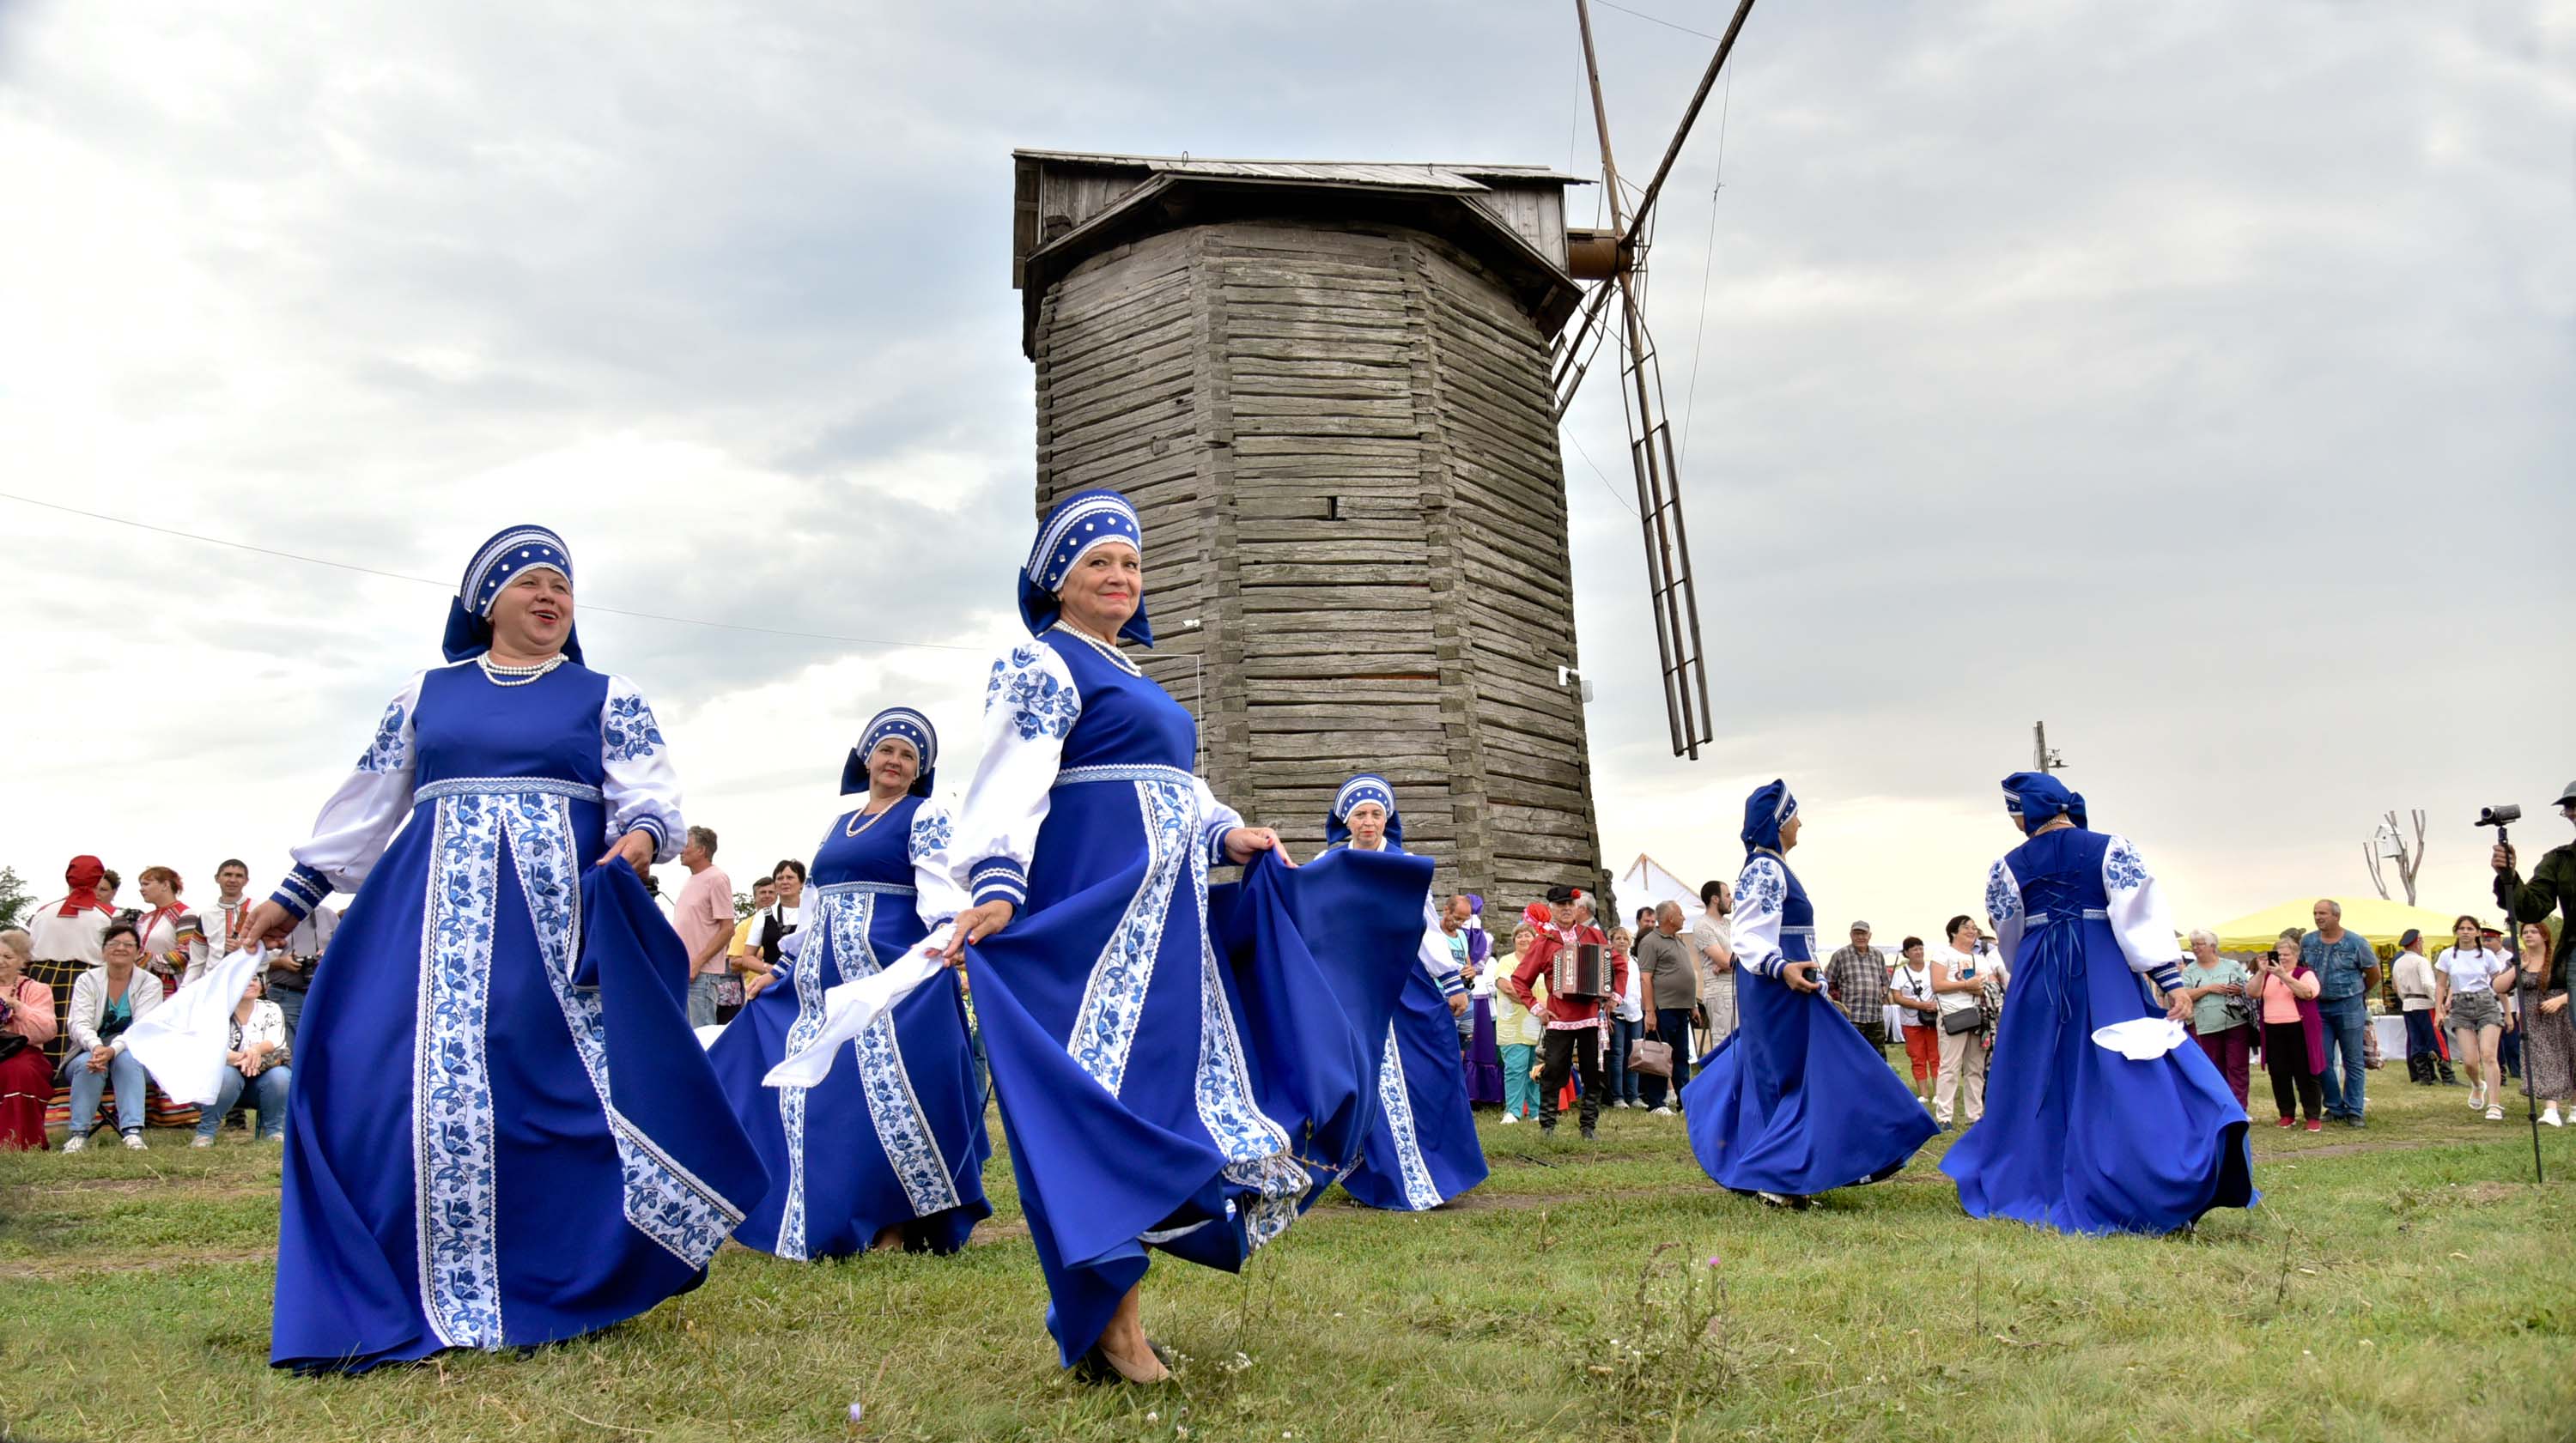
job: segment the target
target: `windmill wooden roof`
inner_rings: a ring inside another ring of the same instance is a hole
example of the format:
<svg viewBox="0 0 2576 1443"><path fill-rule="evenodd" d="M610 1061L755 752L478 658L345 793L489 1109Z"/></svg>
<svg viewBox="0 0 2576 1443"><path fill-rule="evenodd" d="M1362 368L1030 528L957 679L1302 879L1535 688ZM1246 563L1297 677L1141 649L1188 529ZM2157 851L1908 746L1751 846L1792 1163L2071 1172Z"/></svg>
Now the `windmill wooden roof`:
<svg viewBox="0 0 2576 1443"><path fill-rule="evenodd" d="M1024 351L1033 343L1036 308L1046 288L1092 255L1158 231L1246 215L1325 214L1402 224L1441 235L1499 270L1548 333L1564 323L1580 295L1568 272L1563 187L1589 181L1542 166L1471 163L1344 162L1152 156L1016 149L1012 282L1024 295Z"/></svg>

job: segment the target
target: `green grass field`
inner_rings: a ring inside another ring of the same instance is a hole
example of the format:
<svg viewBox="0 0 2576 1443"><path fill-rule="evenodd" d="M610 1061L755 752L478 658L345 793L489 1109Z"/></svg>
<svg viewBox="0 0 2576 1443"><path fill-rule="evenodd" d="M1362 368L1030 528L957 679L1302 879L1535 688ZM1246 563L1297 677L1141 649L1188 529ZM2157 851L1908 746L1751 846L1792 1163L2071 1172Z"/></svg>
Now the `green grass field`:
<svg viewBox="0 0 2576 1443"><path fill-rule="evenodd" d="M1459 1205L1427 1216L1384 1215L1331 1198L1238 1278L1166 1262L1147 1281L1148 1325L1187 1359L1169 1388L1097 1390L1064 1381L1040 1325L1044 1294L999 1147L988 1182L1000 1214L958 1258L887 1256L807 1266L728 1249L703 1288L605 1334L520 1356L461 1356L350 1379L293 1379L265 1367L278 1155L233 1133L209 1153L156 1133L152 1152L0 1156L0 1435L10 1439L407 1440L990 1438L1425 1440L1437 1438L1756 1439L2564 1439L2576 1435L2576 1182L2576 1136L2543 1130L2551 1183L2535 1187L2528 1127L2473 1118L2459 1089L2422 1090L2379 1072L2368 1131L2255 1132L2260 1208L2211 1216L2193 1238L2079 1239L1961 1216L1932 1146L1895 1182L1838 1194L1810 1214L1777 1214L1714 1189L1689 1157L1678 1120L1612 1112L1596 1145L1486 1124L1493 1180Z"/></svg>

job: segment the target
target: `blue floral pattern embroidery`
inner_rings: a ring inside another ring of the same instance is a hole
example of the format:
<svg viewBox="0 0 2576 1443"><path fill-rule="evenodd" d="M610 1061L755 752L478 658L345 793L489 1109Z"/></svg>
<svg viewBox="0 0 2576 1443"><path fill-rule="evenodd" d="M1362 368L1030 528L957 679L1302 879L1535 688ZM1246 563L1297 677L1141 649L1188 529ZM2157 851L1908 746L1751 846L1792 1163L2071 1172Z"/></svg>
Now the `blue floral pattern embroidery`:
<svg viewBox="0 0 2576 1443"><path fill-rule="evenodd" d="M2141 859L2126 839L2114 837L2104 859L2104 876L2111 889L2118 891L2134 890L2144 885L2149 877Z"/></svg>
<svg viewBox="0 0 2576 1443"><path fill-rule="evenodd" d="M1034 740L1043 735L1061 739L1069 733L1081 709L1080 695L1071 683L1059 680L1044 664L1048 649L1025 643L994 664L988 680L986 708L988 712L998 705L1010 705L1013 729L1021 740Z"/></svg>
<svg viewBox="0 0 2576 1443"><path fill-rule="evenodd" d="M2018 890L2013 884L2008 868L2001 860L1991 866L1985 897L1989 919L1999 924L2022 915L2022 907Z"/></svg>
<svg viewBox="0 0 2576 1443"><path fill-rule="evenodd" d="M1416 1210L1435 1208L1443 1201L1431 1177L1421 1151L1415 1117L1407 1087L1394 1027L1390 1024L1379 1070L1378 1088L1381 1111L1391 1135L1408 1206Z"/></svg>
<svg viewBox="0 0 2576 1443"><path fill-rule="evenodd" d="M1781 910L1786 894L1785 880L1778 865L1766 857L1755 857L1740 874L1736 889L1738 906L1756 911L1777 913Z"/></svg>
<svg viewBox="0 0 2576 1443"><path fill-rule="evenodd" d="M497 858L502 820L494 797L461 795L437 800L418 996L413 1110L419 1269L423 1311L435 1334L450 1346L494 1348L503 1343L497 1247L496 1123L485 1046L497 893Z"/></svg>
<svg viewBox="0 0 2576 1443"><path fill-rule="evenodd" d="M406 734L407 713L402 701L398 700L389 705L371 742L358 760L355 770L368 773L389 773L401 770L408 764L409 749Z"/></svg>
<svg viewBox="0 0 2576 1443"><path fill-rule="evenodd" d="M603 758L610 763L647 759L665 743L649 704L639 695L629 693L610 697L602 717Z"/></svg>
<svg viewBox="0 0 2576 1443"><path fill-rule="evenodd" d="M1119 1093L1167 922L1193 856L1195 798L1192 786L1171 780L1135 781L1149 859L1143 881L1091 970L1067 1046L1073 1060L1114 1095Z"/></svg>
<svg viewBox="0 0 2576 1443"><path fill-rule="evenodd" d="M947 849L953 840L953 821L945 811L925 807L916 814L910 829L908 860L919 862Z"/></svg>
<svg viewBox="0 0 2576 1443"><path fill-rule="evenodd" d="M1321 1184L1297 1155L1287 1132L1258 1108L1225 984L1207 928L1207 858L1194 846L1185 847L1199 928L1201 1039L1195 1086L1198 1119L1228 1160L1220 1175L1249 1194L1240 1204L1248 1246L1256 1249L1283 1234L1297 1216L1300 1202ZM1195 835L1195 787L1184 783L1179 789L1184 811L1182 836ZM1357 1159L1348 1159L1333 1171L1335 1178Z"/></svg>
<svg viewBox="0 0 2576 1443"><path fill-rule="evenodd" d="M610 1093L604 1010L596 990L575 986L580 858L574 849L569 799L560 795L532 790L506 794L493 802L502 817L548 979L575 1048L603 1112L620 1162L622 1210L630 1225L691 1267L704 1267L742 1218L744 1212L662 1152L645 1131L616 1110Z"/></svg>

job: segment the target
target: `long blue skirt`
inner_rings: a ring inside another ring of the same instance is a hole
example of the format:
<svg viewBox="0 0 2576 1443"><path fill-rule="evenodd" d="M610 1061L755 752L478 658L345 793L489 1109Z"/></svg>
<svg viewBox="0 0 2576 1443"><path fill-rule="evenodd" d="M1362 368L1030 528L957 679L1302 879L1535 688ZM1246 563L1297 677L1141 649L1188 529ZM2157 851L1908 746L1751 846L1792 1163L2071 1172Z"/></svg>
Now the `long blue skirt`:
<svg viewBox="0 0 2576 1443"><path fill-rule="evenodd" d="M1147 1272L1147 1248L1231 1272L1281 1231L1357 1158L1375 1110L1374 1064L1402 982L1401 966L1419 944L1428 859L1338 851L1299 871L1260 856L1240 884L1196 890L1205 865L1176 852L1144 856L1096 881L1098 848L1125 845L1141 829L1139 791L1157 807L1187 805L1179 788L1060 787L1039 844L1026 916L969 949L969 976L1019 1191L1051 1297L1046 1321L1068 1366L1090 1351L1121 1299ZM1131 930L1140 899L1170 898ZM1350 974L1338 986L1320 957ZM1099 1005L1113 986L1124 1003Z"/></svg>
<svg viewBox="0 0 2576 1443"><path fill-rule="evenodd" d="M747 1004L707 1052L720 1086L774 1182L770 1192L734 1232L745 1246L797 1259L843 1256L866 1250L884 1228L900 1225L905 1248L953 1253L991 1212L981 1180L990 1149L961 990L952 971L917 989L839 1054L823 1083L811 1088L768 1088L761 1080L787 1051L801 1013L819 1023L821 991L833 982L868 974L835 964L839 941L829 918L858 906L859 898L835 897L787 977ZM886 948L916 942L918 925L880 937L875 960L890 963Z"/></svg>
<svg viewBox="0 0 2576 1443"><path fill-rule="evenodd" d="M715 1081L685 1022L686 954L629 869L588 867L569 839L600 832L596 806L575 802L576 828L551 801L468 796L422 805L355 898L305 1001L289 1107L271 1349L275 1366L352 1371L459 1347L515 1347L572 1337L628 1319L703 1281L706 1261L767 1180L731 1117L707 1106ZM578 958L542 944L529 890L562 938L578 895ZM424 947L432 910L446 936ZM424 958L440 971L424 986Z"/></svg>
<svg viewBox="0 0 2576 1443"><path fill-rule="evenodd" d="M1383 1046L1377 1072L1379 1119L1369 1132L1361 1165L1343 1179L1343 1188L1364 1205L1391 1210L1425 1210L1456 1199L1486 1180L1489 1170L1473 1120L1455 1021L1437 984L1418 964L1408 967L1405 986Z"/></svg>
<svg viewBox="0 0 2576 1443"><path fill-rule="evenodd" d="M1739 1027L1700 1063L1683 1093L1686 1128L1694 1153L1710 1178L1730 1190L1808 1196L1886 1176L1900 1168L1938 1129L1876 1050L1823 994L1798 992L1784 983L1738 973Z"/></svg>
<svg viewBox="0 0 2576 1443"><path fill-rule="evenodd" d="M2245 1111L2201 1049L2187 1045L2152 1061L2133 1061L2090 1040L2097 1027L2159 1014L2120 950L2107 921L2071 917L2045 925L2023 938L1988 1073L1984 1116L1949 1149L1940 1166L1958 1185L1962 1206L1974 1217L2006 1217L2074 1233L2167 1232L2186 1226L2213 1207L2254 1205Z"/></svg>

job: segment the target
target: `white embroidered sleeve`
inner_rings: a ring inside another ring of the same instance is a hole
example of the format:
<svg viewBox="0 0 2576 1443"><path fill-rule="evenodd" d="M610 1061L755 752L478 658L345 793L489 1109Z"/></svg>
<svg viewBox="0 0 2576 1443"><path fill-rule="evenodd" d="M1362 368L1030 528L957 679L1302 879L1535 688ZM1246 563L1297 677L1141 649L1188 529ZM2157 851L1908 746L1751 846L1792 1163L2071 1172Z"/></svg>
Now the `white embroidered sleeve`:
<svg viewBox="0 0 2576 1443"><path fill-rule="evenodd" d="M1193 784L1201 823L1200 840L1212 866L1229 865L1224 845L1225 836L1232 830L1247 824L1237 810L1218 800L1204 779L1193 776Z"/></svg>
<svg viewBox="0 0 2576 1443"><path fill-rule="evenodd" d="M2181 987L2179 943L2157 885L2128 839L2113 834L2103 859L2102 872L2108 903L2109 922L2132 972L2148 977L2159 991L2169 992Z"/></svg>
<svg viewBox="0 0 2576 1443"><path fill-rule="evenodd" d="M972 904L957 882L954 873L953 847L955 831L954 820L947 808L927 798L913 814L907 852L913 865L917 913L927 928L939 929Z"/></svg>
<svg viewBox="0 0 2576 1443"><path fill-rule="evenodd" d="M1065 740L1079 716L1081 700L1069 667L1051 647L1033 640L1020 644L994 663L988 678L980 758L955 820L951 873L953 884L976 904L1003 899L1017 908L1026 903L1027 873L1039 831L1047 815Z"/></svg>
<svg viewBox="0 0 2576 1443"><path fill-rule="evenodd" d="M1766 856L1752 857L1738 877L1731 940L1737 966L1764 978L1779 979L1786 960L1779 939L1786 893L1786 873L1776 859Z"/></svg>
<svg viewBox="0 0 2576 1443"><path fill-rule="evenodd" d="M1426 894L1423 917L1424 933L1419 953L1423 967L1440 989L1444 997L1457 996L1467 991L1468 985L1454 951L1448 943L1447 934L1441 930L1439 910Z"/></svg>
<svg viewBox="0 0 2576 1443"><path fill-rule="evenodd" d="M2025 910L2022 904L2017 879L2004 859L1998 859L1991 868L1986 890L1986 902L1989 920L1994 929L2007 976L2014 965L2020 940L2025 929Z"/></svg>
<svg viewBox="0 0 2576 1443"><path fill-rule="evenodd" d="M602 762L607 780L603 789L609 812L608 832L612 841L640 828L654 838L654 861L665 864L676 859L685 841L680 789L668 747L650 706L625 677L611 674L601 713Z"/></svg>
<svg viewBox="0 0 2576 1443"><path fill-rule="evenodd" d="M348 776L321 809L311 838L291 850L294 864L271 897L300 922L334 891L356 891L411 811L416 769L415 716L425 673L416 673L386 709L372 738Z"/></svg>

